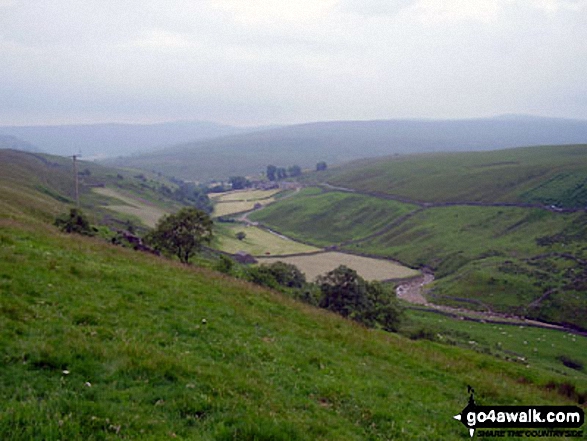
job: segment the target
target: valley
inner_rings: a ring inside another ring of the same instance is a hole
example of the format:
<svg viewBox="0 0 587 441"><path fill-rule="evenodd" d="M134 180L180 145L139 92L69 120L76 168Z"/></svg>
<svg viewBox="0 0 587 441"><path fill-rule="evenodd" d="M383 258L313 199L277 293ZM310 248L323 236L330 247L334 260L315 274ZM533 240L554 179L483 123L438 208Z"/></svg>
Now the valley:
<svg viewBox="0 0 587 441"><path fill-rule="evenodd" d="M560 299L570 303L544 310L558 312L564 323L574 321L570 308L580 311L582 298L562 297L583 258L581 210L562 212L532 207L480 206L423 206L421 201L399 200L341 185L353 191L316 186L309 174L302 190L288 193L234 192L216 196L217 204L268 203L243 217L238 206L217 225L214 247L232 254L243 250L264 263L268 259L296 262L310 278L340 263L355 268L370 280L389 280L401 285L423 271L433 271L436 279L421 290L426 301L445 311L422 310L407 304L399 333L369 328L276 291L216 271L218 256L206 252L190 265L110 244L111 231L132 227L142 235L160 214L174 212L182 206L174 190L181 187L154 173L118 170L82 162L81 204L100 228L92 238L61 233L51 222L74 201L70 159L0 150L0 340L2 344L0 434L3 439L42 438L117 438L254 439L326 440L335 439L464 439L467 434L451 417L467 403L466 386L473 383L479 396L494 403L571 404L584 403L587 380L584 336L505 319L503 323L484 323L483 311L518 311L522 300L539 305ZM529 290L538 274L548 274L542 289L557 283L547 297L541 289ZM484 284L508 288L489 296ZM450 312L463 307L475 311L452 318ZM464 290L468 285L480 290L480 301ZM481 278L489 272L497 281ZM391 264L396 259L409 267Z"/></svg>

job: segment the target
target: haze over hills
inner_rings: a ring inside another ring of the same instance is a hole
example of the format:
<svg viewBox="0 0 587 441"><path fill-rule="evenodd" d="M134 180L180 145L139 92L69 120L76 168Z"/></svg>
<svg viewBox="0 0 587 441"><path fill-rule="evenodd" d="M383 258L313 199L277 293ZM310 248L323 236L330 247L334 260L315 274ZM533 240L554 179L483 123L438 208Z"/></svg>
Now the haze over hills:
<svg viewBox="0 0 587 441"><path fill-rule="evenodd" d="M85 157L107 157L125 155L180 143L189 142L242 133L256 129L246 128L241 128L204 121L179 121L151 124L122 124L118 123L75 125L33 126L0 126L0 140L5 136L19 137L23 142L37 145L39 150L48 153L67 156L81 151ZM22 149L18 145L4 147Z"/></svg>
<svg viewBox="0 0 587 441"><path fill-rule="evenodd" d="M38 147L35 146L14 136L6 135L0 135L0 149L12 149L24 151L35 152L39 151Z"/></svg>
<svg viewBox="0 0 587 441"><path fill-rule="evenodd" d="M287 166L295 164L305 167L313 167L319 161L336 164L355 159L394 154L404 154L439 151L467 151L550 144L567 144L587 142L587 121L579 120L506 115L499 117L480 119L450 120L396 120L319 122L302 124L202 141L183 144L155 152L112 161L113 164L159 171L182 179L203 181L214 178L225 178L232 175L247 175L261 173L268 164Z"/></svg>

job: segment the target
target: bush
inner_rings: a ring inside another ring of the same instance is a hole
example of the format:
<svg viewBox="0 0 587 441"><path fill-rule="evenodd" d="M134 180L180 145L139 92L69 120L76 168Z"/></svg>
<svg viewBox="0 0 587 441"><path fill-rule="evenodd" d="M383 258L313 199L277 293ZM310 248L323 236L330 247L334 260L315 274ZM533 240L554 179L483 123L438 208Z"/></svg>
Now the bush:
<svg viewBox="0 0 587 441"><path fill-rule="evenodd" d="M91 227L89 220L81 210L77 208L71 208L69 214L64 214L56 218L54 224L64 232L69 233L74 233L89 236L94 236L98 229Z"/></svg>

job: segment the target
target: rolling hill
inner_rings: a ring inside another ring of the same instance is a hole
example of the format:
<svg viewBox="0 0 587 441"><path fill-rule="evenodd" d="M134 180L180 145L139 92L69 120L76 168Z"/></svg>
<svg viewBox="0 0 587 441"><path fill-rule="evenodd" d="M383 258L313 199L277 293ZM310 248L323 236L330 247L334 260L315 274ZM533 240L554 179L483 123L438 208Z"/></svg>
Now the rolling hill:
<svg viewBox="0 0 587 441"><path fill-rule="evenodd" d="M427 267L434 271L437 278L428 295L430 301L464 308L514 314L586 329L587 303L587 212L587 145L511 149L489 152L416 155L409 157L367 160L308 175L305 183L324 184L321 189L307 189L296 196L277 202L249 217L279 232L283 232L312 244L333 245L352 252L391 258L416 268ZM376 208L387 203L387 221L383 221Z"/></svg>
<svg viewBox="0 0 587 441"><path fill-rule="evenodd" d="M534 145L557 144L573 144L587 142L587 121L544 118L514 117L501 117L484 119L439 121L431 120L332 121L302 124L180 145L115 161L111 164L162 172L167 175L189 180L205 181L214 178L224 179L234 175L252 175L264 172L268 164L286 167L296 164L306 168L314 168L317 162L326 161L329 165L338 164L360 158L425 152L487 150Z"/></svg>
<svg viewBox="0 0 587 441"><path fill-rule="evenodd" d="M196 141L247 132L256 129L247 129L201 121L180 121L152 124L123 124L119 123L74 125L34 126L0 126L0 135L17 137L29 144L34 144L39 150L49 154L67 156L81 152L86 158L98 158L122 156L180 143ZM20 148L17 144L6 148Z"/></svg>
<svg viewBox="0 0 587 441"><path fill-rule="evenodd" d="M25 153L0 151L0 399L0 438L5 439L151 439L174 438L200 440L469 439L468 431L451 417L467 405L467 385L474 385L478 402L496 405L519 404L574 404L587 385L584 375L570 369L564 375L525 363L501 360L486 354L423 340L413 341L394 334L364 328L332 314L298 303L284 296L202 268L181 266L174 262L110 245L102 240L62 234L50 224L53 216L68 206L68 195L61 190L66 181L55 161Z"/></svg>

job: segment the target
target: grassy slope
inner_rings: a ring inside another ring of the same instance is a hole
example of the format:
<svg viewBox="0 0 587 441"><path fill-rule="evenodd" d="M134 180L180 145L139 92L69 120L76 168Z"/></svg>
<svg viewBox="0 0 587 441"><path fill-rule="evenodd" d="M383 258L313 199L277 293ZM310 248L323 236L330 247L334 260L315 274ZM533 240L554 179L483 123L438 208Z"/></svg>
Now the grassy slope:
<svg viewBox="0 0 587 441"><path fill-rule="evenodd" d="M573 146L535 147L486 152L477 152L396 157L383 160L363 161L341 167L325 176L317 173L313 179L326 179L332 184L364 191L395 195L421 201L443 202L454 201L511 202L552 204L569 207L587 207L587 144Z"/></svg>
<svg viewBox="0 0 587 441"><path fill-rule="evenodd" d="M257 227L240 224L218 223L215 226L215 238L212 243L213 247L222 251L234 254L241 250L254 256L271 255L282 255L313 252L321 250L317 248L298 242L282 238L276 235ZM235 235L240 232L244 232L247 236L242 240L238 240Z"/></svg>
<svg viewBox="0 0 587 441"><path fill-rule="evenodd" d="M365 207L375 208L373 196L334 192L321 195L319 200L311 193L280 202L256 214L255 218L278 230L323 246L363 237L378 230L382 233L344 246L348 250L397 259L413 267L428 266L436 271L437 279L431 297L434 301L451 305L518 313L552 322L562 322L587 328L587 271L582 261L586 261L587 216L584 212L556 213L541 209L462 206L437 207L421 210L394 227L393 220L371 215ZM587 175L587 146L561 146L506 150L500 152L418 156L374 163L367 161L336 170L314 174L311 179L380 194L385 193L427 201L537 202L573 206L584 206L580 185L575 181L557 177ZM335 194L354 199L353 204L336 203ZM344 228L336 229L336 219L349 220ZM378 204L393 203L387 200L377 200ZM398 202L398 207L413 207Z"/></svg>
<svg viewBox="0 0 587 441"><path fill-rule="evenodd" d="M95 239L63 235L45 223L51 200L8 179L2 179L2 186L27 196L24 204L5 195L0 217L0 399L0 437L6 439L158 439L177 436L188 439L290 440L303 439L469 439L465 429L451 418L466 405L466 384L475 385L478 401L489 404L550 404L567 402L556 393L538 386L551 381L568 382L570 378L514 363L508 363L466 350L423 341L413 342L392 334L365 329L326 312L300 304L278 295L206 270L190 269L158 258L107 245ZM583 390L587 383L580 379L571 381Z"/></svg>
<svg viewBox="0 0 587 441"><path fill-rule="evenodd" d="M363 238L377 231L394 220L416 209L411 205L341 192L321 192L312 188L304 190L292 197L283 200L260 211L253 213L249 216L252 220L259 221L275 228L282 233L300 240L323 246L348 240Z"/></svg>

